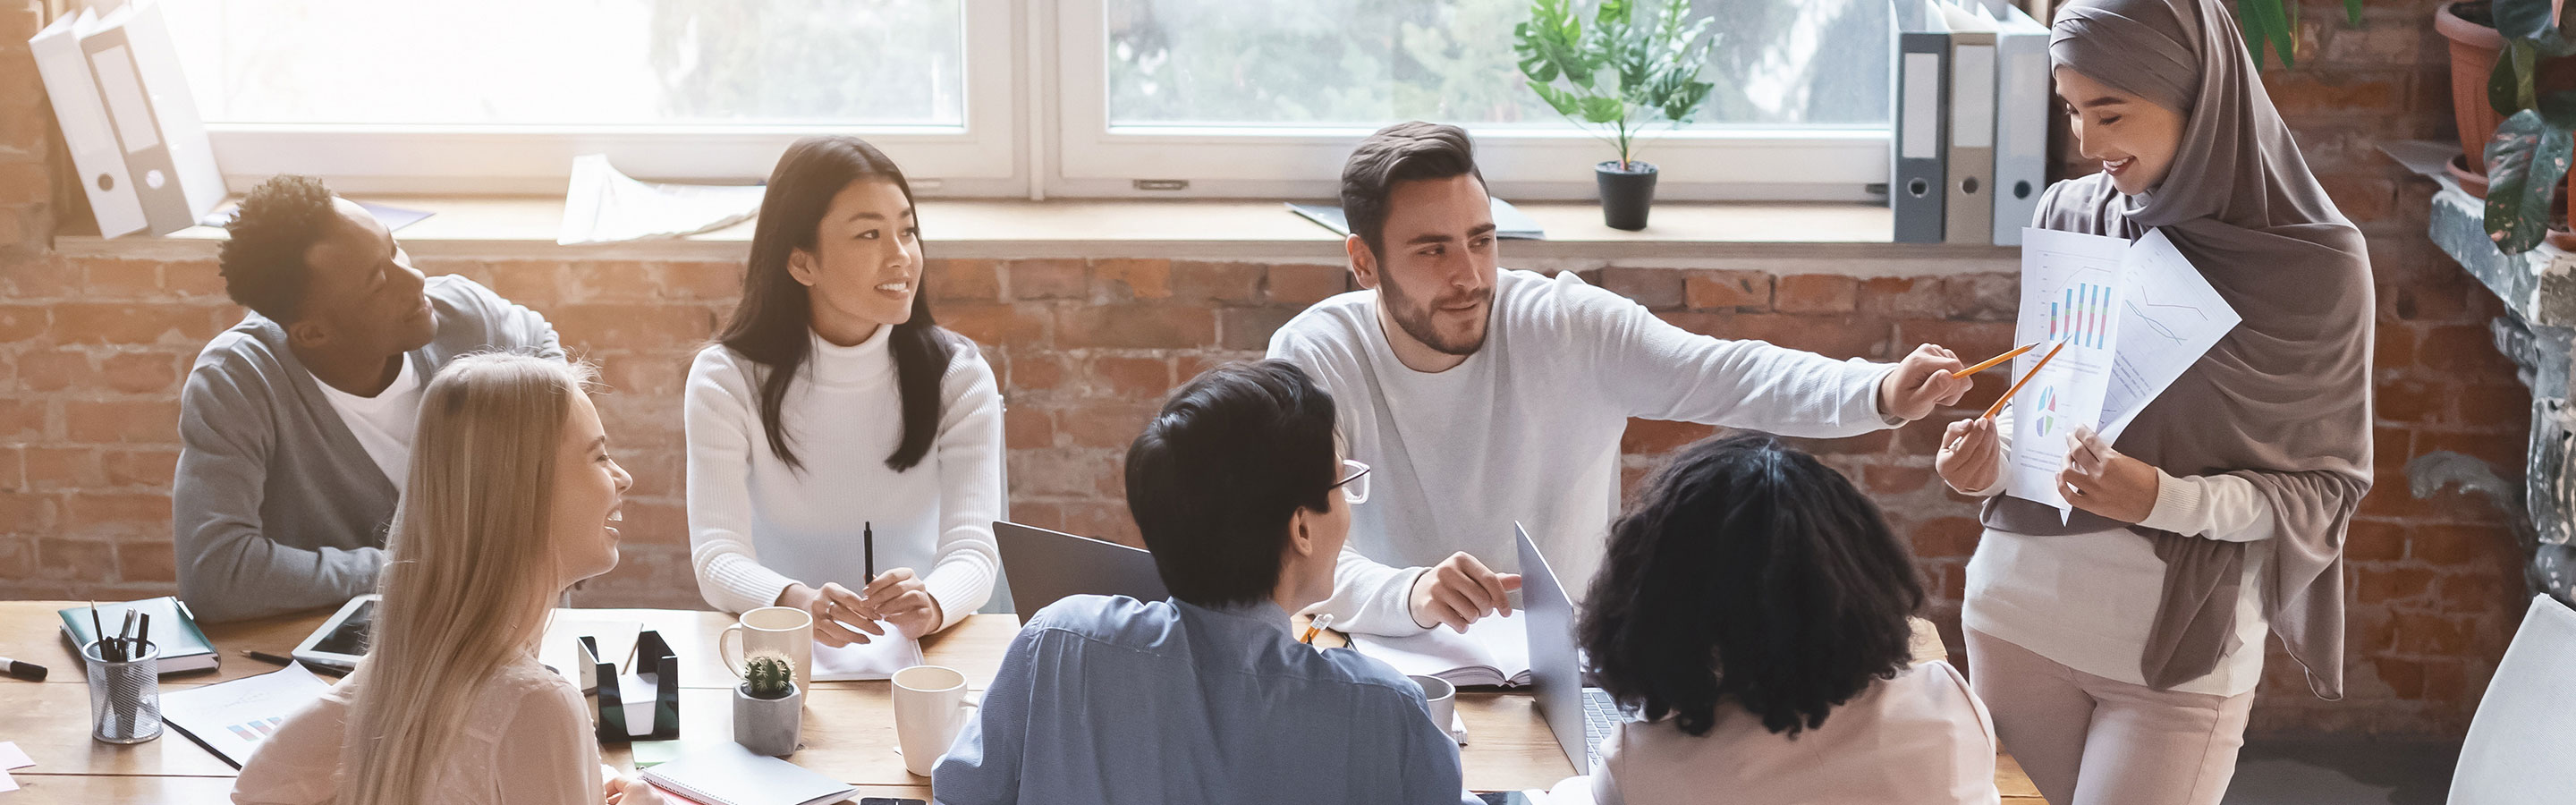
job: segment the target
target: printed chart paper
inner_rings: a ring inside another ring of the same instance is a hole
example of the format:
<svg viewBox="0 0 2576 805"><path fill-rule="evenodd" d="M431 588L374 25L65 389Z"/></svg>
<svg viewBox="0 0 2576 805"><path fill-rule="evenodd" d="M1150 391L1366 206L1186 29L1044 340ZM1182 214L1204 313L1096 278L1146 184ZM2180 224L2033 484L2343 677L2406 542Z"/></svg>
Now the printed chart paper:
<svg viewBox="0 0 2576 805"><path fill-rule="evenodd" d="M2105 400L2101 433L2105 441L2115 441L2142 408L2158 396L2242 320L2239 315L2176 248L2161 230L2152 230L2130 247L2125 259L2127 293L2118 327L2124 339L2116 353Z"/></svg>
<svg viewBox="0 0 2576 805"><path fill-rule="evenodd" d="M2123 261L2130 244L2122 239L2032 228L2025 230L2021 305L2014 339L2019 343L2039 342L2041 346L2014 360L2014 378L2021 378L2062 342L2064 349L2013 397L2013 451L2007 462L2007 493L2071 512L2072 506L2057 492L2056 477L2066 463L2069 433L2079 426L2100 423L2119 334Z"/></svg>

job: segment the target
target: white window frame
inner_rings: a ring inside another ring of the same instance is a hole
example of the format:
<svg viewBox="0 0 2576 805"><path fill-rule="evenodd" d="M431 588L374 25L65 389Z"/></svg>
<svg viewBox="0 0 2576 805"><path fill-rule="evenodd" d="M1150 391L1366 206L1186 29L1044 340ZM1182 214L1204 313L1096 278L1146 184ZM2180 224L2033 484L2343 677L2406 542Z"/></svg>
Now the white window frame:
<svg viewBox="0 0 2576 805"><path fill-rule="evenodd" d="M1028 153L1021 143L1028 57L1022 47L1026 18L1021 0L962 0L965 117L963 126L591 126L585 127L209 124L210 139L230 191L243 192L274 173L300 173L327 176L338 190L357 193L560 194L565 189L574 156L604 152L621 172L641 178L710 182L750 182L767 178L784 148L798 138L815 134L861 135L903 165L917 192L926 196L1006 196L1024 193L1029 184Z"/></svg>
<svg viewBox="0 0 2576 805"><path fill-rule="evenodd" d="M1107 0L1063 0L1053 5L1057 113L1043 189L1046 195L1089 197L1260 197L1327 198L1336 195L1339 172L1350 150L1373 129L1241 128L1108 125L1106 72ZM1659 166L1657 197L1676 200L1879 201L1889 174L1889 133L1883 129L1747 129L1661 132L1651 135L1638 157ZM1475 130L1479 171L1498 191L1512 198L1558 200L1595 198L1597 191L1591 166L1612 155L1600 140L1577 131Z"/></svg>

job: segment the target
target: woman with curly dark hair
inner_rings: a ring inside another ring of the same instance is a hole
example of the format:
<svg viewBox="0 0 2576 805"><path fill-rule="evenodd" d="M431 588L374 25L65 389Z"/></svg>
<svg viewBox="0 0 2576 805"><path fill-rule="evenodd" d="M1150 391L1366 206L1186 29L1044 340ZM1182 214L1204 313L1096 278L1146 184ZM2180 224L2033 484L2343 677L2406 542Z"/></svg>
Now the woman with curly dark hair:
<svg viewBox="0 0 2576 805"><path fill-rule="evenodd" d="M1910 619L1926 598L1908 553L1871 502L1837 472L1769 435L1748 432L1702 441L1680 450L1613 526L1605 559L1577 627L1597 684L1638 717L1606 738L1591 780L1568 780L1559 795L1586 789L1594 801L1635 805L1707 801L1716 796L1742 802L1995 803L1995 743L1985 709L1946 661L1911 662Z"/></svg>

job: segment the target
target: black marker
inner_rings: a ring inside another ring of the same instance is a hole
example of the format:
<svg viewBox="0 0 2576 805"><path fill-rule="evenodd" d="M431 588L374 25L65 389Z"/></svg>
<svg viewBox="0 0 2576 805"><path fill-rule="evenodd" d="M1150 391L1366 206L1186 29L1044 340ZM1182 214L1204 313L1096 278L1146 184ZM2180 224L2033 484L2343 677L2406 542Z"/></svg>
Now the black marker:
<svg viewBox="0 0 2576 805"><path fill-rule="evenodd" d="M8 676L31 682L41 682L46 678L48 671L46 667L0 656L0 670L4 670Z"/></svg>
<svg viewBox="0 0 2576 805"><path fill-rule="evenodd" d="M866 581L871 584L877 575L873 557L873 540L872 523L863 521L863 546Z"/></svg>

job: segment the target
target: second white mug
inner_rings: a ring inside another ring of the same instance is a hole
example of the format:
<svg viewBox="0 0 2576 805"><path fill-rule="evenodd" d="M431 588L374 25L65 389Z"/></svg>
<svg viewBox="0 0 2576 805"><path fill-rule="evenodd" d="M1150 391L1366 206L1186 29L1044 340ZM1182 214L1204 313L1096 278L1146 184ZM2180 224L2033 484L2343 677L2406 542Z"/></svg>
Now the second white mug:
<svg viewBox="0 0 2576 805"><path fill-rule="evenodd" d="M899 746L908 772L927 778L981 702L968 698L966 679L961 672L943 666L921 665L901 670L891 677Z"/></svg>
<svg viewBox="0 0 2576 805"><path fill-rule="evenodd" d="M718 655L729 670L738 677L742 675L744 658L750 653L769 652L788 657L793 665L794 679L800 689L807 688L814 646L812 617L805 610L789 607L771 606L756 608L742 613L736 624L726 626L718 639Z"/></svg>

